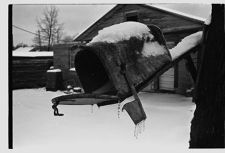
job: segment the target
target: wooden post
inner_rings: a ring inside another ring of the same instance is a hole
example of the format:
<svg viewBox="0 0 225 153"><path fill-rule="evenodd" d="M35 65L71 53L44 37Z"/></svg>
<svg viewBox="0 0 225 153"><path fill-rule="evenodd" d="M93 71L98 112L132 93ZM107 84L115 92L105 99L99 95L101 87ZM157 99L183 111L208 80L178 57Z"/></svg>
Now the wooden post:
<svg viewBox="0 0 225 153"><path fill-rule="evenodd" d="M225 43L224 20L224 5L218 4L212 4L212 19L210 25L206 25L203 34L203 47L200 59L199 68L196 81L196 90L195 97L196 109L194 113L194 117L192 120L190 138L190 148L224 148L224 119L225 97Z"/></svg>
<svg viewBox="0 0 225 153"><path fill-rule="evenodd" d="M194 82L196 82L197 72L197 71L193 62L192 59L191 55L189 53L189 55L185 57L186 63L186 67L187 69L190 73Z"/></svg>

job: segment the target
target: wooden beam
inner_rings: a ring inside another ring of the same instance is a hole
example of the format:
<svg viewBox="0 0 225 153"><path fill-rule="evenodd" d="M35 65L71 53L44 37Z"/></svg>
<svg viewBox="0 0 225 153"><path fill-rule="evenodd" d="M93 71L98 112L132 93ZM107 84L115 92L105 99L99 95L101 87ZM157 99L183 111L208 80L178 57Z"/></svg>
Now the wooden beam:
<svg viewBox="0 0 225 153"><path fill-rule="evenodd" d="M182 60L191 53L195 53L201 46L199 45L195 47L179 57L173 61L172 61L169 63L164 65L162 68L157 71L147 79L143 82L139 84L136 88L137 91L141 91L143 89L153 81L155 81L153 80L161 75L176 64ZM128 95L124 95L124 100L125 98L126 97L133 96L130 94L126 94Z"/></svg>
<svg viewBox="0 0 225 153"><path fill-rule="evenodd" d="M175 27L170 28L162 29L162 31L164 34L175 33L189 31L196 31L201 30L204 28L202 26L196 25L198 26L194 25L188 25L190 26Z"/></svg>
<svg viewBox="0 0 225 153"><path fill-rule="evenodd" d="M192 60L192 58L190 54L185 57L186 64L185 62L187 70L189 71L191 75L194 82L196 82L197 72L196 68Z"/></svg>

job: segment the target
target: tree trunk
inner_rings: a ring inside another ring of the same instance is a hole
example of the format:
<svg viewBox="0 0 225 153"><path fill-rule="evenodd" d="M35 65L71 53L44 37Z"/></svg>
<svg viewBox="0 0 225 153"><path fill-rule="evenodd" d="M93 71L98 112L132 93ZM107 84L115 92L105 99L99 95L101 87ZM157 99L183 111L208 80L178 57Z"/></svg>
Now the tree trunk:
<svg viewBox="0 0 225 153"><path fill-rule="evenodd" d="M42 44L41 43L41 39L40 30L38 30L38 39L39 49L41 49Z"/></svg>
<svg viewBox="0 0 225 153"><path fill-rule="evenodd" d="M195 98L196 108L192 122L191 126L190 141L190 148L224 148L225 145L224 140L224 125L225 91L225 44L224 21L224 5L216 4L212 4L212 10L211 21L210 25L206 25L204 29L203 40L203 45L201 54L199 67L197 77Z"/></svg>
<svg viewBox="0 0 225 153"><path fill-rule="evenodd" d="M48 38L48 51L50 51L51 42L52 34L52 27L50 26L49 30L50 28L50 30Z"/></svg>
<svg viewBox="0 0 225 153"><path fill-rule="evenodd" d="M47 50L50 51L50 45L51 37L49 35L48 42L48 46Z"/></svg>

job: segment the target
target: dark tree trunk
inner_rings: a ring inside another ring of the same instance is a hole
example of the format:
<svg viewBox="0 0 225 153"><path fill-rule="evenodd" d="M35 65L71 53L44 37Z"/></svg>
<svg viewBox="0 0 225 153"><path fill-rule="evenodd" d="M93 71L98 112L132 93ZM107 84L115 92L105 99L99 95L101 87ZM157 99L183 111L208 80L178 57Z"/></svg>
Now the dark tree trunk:
<svg viewBox="0 0 225 153"><path fill-rule="evenodd" d="M204 30L203 39L203 44L198 72L196 86L195 101L196 105L196 109L194 113L194 117L192 121L191 127L190 140L190 148L224 148L225 145L224 140L224 125L225 91L225 44L224 21L224 5L216 4L212 6L212 16L211 24L205 26Z"/></svg>

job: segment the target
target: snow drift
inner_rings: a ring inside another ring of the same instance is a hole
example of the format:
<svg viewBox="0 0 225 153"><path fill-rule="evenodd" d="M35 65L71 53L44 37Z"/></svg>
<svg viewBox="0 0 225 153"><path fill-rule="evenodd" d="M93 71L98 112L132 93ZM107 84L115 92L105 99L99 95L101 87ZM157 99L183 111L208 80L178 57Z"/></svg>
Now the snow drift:
<svg viewBox="0 0 225 153"><path fill-rule="evenodd" d="M134 136L134 125L125 112L120 112L120 118L117 117L118 108L117 104L99 108L94 105L94 107L88 106L68 106L60 107L65 114L63 118L54 116L50 105L51 98L64 94L63 92L55 92L47 91L43 88L39 89L33 89L13 90L13 125L14 147L19 150L23 149L22 153L29 148L30 149L35 150L39 148L48 149L56 149L53 151L65 151L65 149L72 150L76 152L83 152L85 148L90 148L89 152L100 152L101 148L103 153L114 148L117 152L119 146L129 152L133 149L137 149L136 152L140 151L141 148L146 151L147 149L153 151L160 149L166 149L162 151L167 153L169 148L178 149L183 149L180 152L188 149L188 145L190 130L190 123L195 107L190 98L174 94L150 93L140 93L139 96L145 108L146 112L149 117L145 123L145 132L136 139ZM127 99L129 102L131 99ZM30 150L26 152L31 152Z"/></svg>

